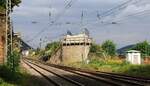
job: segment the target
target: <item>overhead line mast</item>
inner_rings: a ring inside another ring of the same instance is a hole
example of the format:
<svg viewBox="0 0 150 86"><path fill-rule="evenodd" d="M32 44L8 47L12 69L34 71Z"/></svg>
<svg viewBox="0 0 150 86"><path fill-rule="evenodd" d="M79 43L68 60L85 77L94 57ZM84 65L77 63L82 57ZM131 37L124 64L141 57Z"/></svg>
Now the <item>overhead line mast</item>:
<svg viewBox="0 0 150 86"><path fill-rule="evenodd" d="M13 52L13 32L12 19L11 13L12 11L12 1L10 0L6 0L6 31L5 35L6 33L5 38L5 62L8 62L6 61L10 58L9 57Z"/></svg>

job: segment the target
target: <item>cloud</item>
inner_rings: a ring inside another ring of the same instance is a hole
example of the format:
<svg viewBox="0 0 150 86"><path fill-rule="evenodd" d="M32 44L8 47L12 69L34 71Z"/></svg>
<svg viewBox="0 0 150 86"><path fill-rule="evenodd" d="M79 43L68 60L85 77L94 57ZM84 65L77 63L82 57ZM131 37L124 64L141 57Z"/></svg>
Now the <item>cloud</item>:
<svg viewBox="0 0 150 86"><path fill-rule="evenodd" d="M116 25L110 24L104 24L99 21L98 20L96 16L97 15L97 11L99 11L99 13L102 13L118 5L127 1L128 0L77 0L70 9L66 10L64 14L63 13L64 8L67 2L71 1L69 0L29 0L23 0L19 7L16 7L13 13L13 17L15 30L16 32L20 32L26 37L22 37L25 39L23 40L28 40L34 36L36 34L43 29L47 30L34 40L35 44L31 42L30 44L35 46L36 47L38 46L40 38L49 37L48 41L49 40L53 40L60 35L65 33L68 29L75 33L79 33L81 30L81 23L80 25L81 19L81 14L83 10L84 12L83 25L89 29L92 37L96 40L97 43L101 43L105 40L110 39L114 40L119 46L119 47L124 46L129 44L133 44L137 42L145 39L150 40L150 38L148 38L150 34L149 26L150 19L148 13L133 17L126 18L128 15L143 11L144 10L149 10L150 8L150 0L141 0L139 3L135 4L131 4L129 5L125 8L120 11L119 11L114 15L109 16L105 19L110 23L114 21L114 20L125 19L125 20L117 22L117 24ZM64 23L60 25L49 26L49 23L56 18L58 14L59 14L62 13L60 19L56 22L60 23ZM49 17L49 14L50 10L52 14L51 19L50 21ZM65 24L67 22L72 22L76 24L71 24L69 25ZM37 21L38 23L36 24L32 24L32 21ZM85 24L88 23L88 25Z"/></svg>
<svg viewBox="0 0 150 86"><path fill-rule="evenodd" d="M135 15L136 13L143 14L146 12L150 12L150 3L148 4L149 3L142 5L133 5L135 4L130 5L120 13L117 15L116 14L116 18L120 18L125 17L131 15Z"/></svg>

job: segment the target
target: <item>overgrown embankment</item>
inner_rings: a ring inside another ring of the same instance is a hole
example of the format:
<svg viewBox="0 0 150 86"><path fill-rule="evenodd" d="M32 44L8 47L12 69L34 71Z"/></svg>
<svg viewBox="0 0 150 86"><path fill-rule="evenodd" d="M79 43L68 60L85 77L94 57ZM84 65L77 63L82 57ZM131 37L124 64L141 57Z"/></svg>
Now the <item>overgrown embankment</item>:
<svg viewBox="0 0 150 86"><path fill-rule="evenodd" d="M10 71L11 69L6 66L2 65L4 66L0 66L0 86L41 86L45 83L42 83L38 82L38 78L40 77L30 75L27 71L23 66L20 66L19 71L15 72Z"/></svg>
<svg viewBox="0 0 150 86"><path fill-rule="evenodd" d="M60 42L51 42L53 43L48 43L45 47L44 49L37 48L36 50L30 51L30 56L29 57L33 59L40 60L38 59L45 61L49 60L51 57L55 56L55 55L57 52L57 50L58 52L61 46Z"/></svg>
<svg viewBox="0 0 150 86"><path fill-rule="evenodd" d="M92 70L96 71L109 72L118 73L130 75L135 76L146 77L150 77L150 70L149 72L150 68L150 65L132 65L128 63L123 60L115 59L117 60L112 59L102 60L98 60L94 59L96 60L91 60L89 64L78 62L80 63L74 63L70 65L70 66L79 68Z"/></svg>
<svg viewBox="0 0 150 86"><path fill-rule="evenodd" d="M91 48L89 56L89 61L88 65L87 62L83 62L73 63L68 66L70 66L80 68L92 70L96 71L109 72L125 74L134 76L149 77L150 77L150 65L146 64L138 65L133 65L127 62L126 62L125 58L119 58L119 57L116 52L115 43L114 43L111 41L107 41L105 42L101 45L95 44L92 45ZM149 57L146 57L150 55L149 53L150 45L147 41L143 41L145 42L138 43L132 48L130 49L133 49L141 51L142 55L142 59L147 58Z"/></svg>

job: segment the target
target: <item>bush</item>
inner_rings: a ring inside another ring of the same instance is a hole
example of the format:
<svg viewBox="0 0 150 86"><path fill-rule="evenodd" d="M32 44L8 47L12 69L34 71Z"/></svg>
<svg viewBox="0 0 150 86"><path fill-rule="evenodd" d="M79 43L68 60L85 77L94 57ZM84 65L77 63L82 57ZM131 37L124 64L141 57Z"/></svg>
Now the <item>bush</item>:
<svg viewBox="0 0 150 86"><path fill-rule="evenodd" d="M16 81L20 79L20 74L17 73L19 72L15 72L11 71L12 70L8 67L4 65L5 66L0 66L0 78L1 78L5 81L11 82Z"/></svg>
<svg viewBox="0 0 150 86"><path fill-rule="evenodd" d="M18 52L14 51L13 53L9 55L7 61L7 65L11 70L12 71L18 71L19 70L20 58L20 54Z"/></svg>
<svg viewBox="0 0 150 86"><path fill-rule="evenodd" d="M150 56L150 45L148 41L143 41L145 42L138 43L132 48L130 49L135 50L137 50L141 52L143 58L146 57Z"/></svg>
<svg viewBox="0 0 150 86"><path fill-rule="evenodd" d="M123 70L122 72L129 75L140 76L150 77L150 71L149 73L150 67L150 65L131 65L127 66L125 67L127 68L123 67L120 69Z"/></svg>
<svg viewBox="0 0 150 86"><path fill-rule="evenodd" d="M112 42L114 41L108 40L106 41L102 44L102 48L106 53L107 55L112 56L112 57L116 55L116 45Z"/></svg>

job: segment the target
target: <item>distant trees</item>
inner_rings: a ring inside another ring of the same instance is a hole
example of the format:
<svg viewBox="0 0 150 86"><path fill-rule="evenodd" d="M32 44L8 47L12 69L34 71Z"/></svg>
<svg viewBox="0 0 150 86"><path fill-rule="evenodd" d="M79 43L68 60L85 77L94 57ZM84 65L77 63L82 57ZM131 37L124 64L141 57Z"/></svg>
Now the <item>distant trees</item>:
<svg viewBox="0 0 150 86"><path fill-rule="evenodd" d="M97 55L98 56L103 56L103 51L100 45L94 43L91 45L90 52L91 53L93 53Z"/></svg>
<svg viewBox="0 0 150 86"><path fill-rule="evenodd" d="M115 56L116 54L116 45L112 42L114 41L108 40L106 41L102 44L102 48L105 52L107 55L111 56Z"/></svg>
<svg viewBox="0 0 150 86"><path fill-rule="evenodd" d="M57 50L60 46L60 42L50 42L52 43L48 43L45 47L45 49L38 48L35 50L35 54L33 55L37 58L35 59L40 59L44 61L45 61L51 57Z"/></svg>
<svg viewBox="0 0 150 86"><path fill-rule="evenodd" d="M150 45L148 41L144 41L144 42L137 43L133 48L130 49L135 50L137 50L141 52L143 58L144 57L150 56Z"/></svg>
<svg viewBox="0 0 150 86"><path fill-rule="evenodd" d="M90 52L95 53L97 53L100 49L101 51L101 49L100 45L94 43L91 45Z"/></svg>
<svg viewBox="0 0 150 86"><path fill-rule="evenodd" d="M57 42L54 42L47 44L45 48L47 50L51 49L52 50L56 49L59 45L61 43Z"/></svg>
<svg viewBox="0 0 150 86"><path fill-rule="evenodd" d="M60 42L53 42L48 44L47 44L45 48L45 51L51 55L52 53L56 51L56 48L57 50L60 46Z"/></svg>
<svg viewBox="0 0 150 86"><path fill-rule="evenodd" d="M100 45L94 43L94 45L93 43L90 49L90 53L94 53L95 55L107 58L107 57L111 56L112 57L116 56L116 45L113 41L109 40L107 40ZM144 41L139 43L138 43L132 47L127 49L128 50L136 50L140 51L143 58L147 57L145 58L150 57L150 43L148 41Z"/></svg>
<svg viewBox="0 0 150 86"><path fill-rule="evenodd" d="M96 44L92 44L92 45L90 49L90 53L94 53L98 56L100 56L106 58L108 56L114 57L116 54L116 45L112 42L114 41L108 40L106 41L101 45Z"/></svg>

